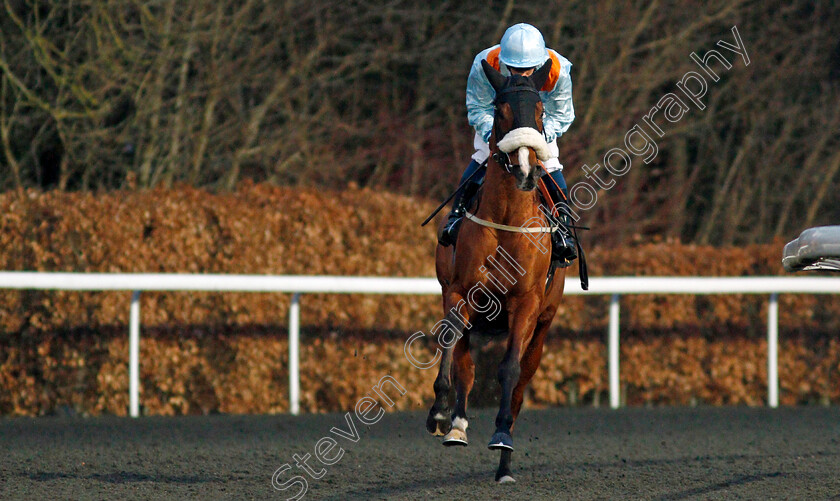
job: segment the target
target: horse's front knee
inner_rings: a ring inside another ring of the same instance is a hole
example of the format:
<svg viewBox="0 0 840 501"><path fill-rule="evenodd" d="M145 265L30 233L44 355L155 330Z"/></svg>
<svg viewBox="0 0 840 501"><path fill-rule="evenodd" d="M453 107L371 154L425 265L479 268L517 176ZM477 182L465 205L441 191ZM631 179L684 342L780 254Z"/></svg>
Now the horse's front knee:
<svg viewBox="0 0 840 501"><path fill-rule="evenodd" d="M521 371L520 364L516 357L507 357L500 365L498 370L497 377L499 383L504 388L506 384L508 385L512 383L518 382Z"/></svg>

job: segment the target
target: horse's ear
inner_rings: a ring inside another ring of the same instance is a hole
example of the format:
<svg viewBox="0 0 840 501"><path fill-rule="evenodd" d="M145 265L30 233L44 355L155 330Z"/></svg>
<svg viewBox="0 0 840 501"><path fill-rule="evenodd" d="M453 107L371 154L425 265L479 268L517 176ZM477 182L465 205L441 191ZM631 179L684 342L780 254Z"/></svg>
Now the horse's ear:
<svg viewBox="0 0 840 501"><path fill-rule="evenodd" d="M542 89L546 82L549 76L553 62L551 58L549 58L542 67L535 71L530 77L535 86L538 91Z"/></svg>
<svg viewBox="0 0 840 501"><path fill-rule="evenodd" d="M486 60L482 59L481 62L484 72L495 91L498 92L503 88L506 81L506 77L505 77L498 71L489 64Z"/></svg>

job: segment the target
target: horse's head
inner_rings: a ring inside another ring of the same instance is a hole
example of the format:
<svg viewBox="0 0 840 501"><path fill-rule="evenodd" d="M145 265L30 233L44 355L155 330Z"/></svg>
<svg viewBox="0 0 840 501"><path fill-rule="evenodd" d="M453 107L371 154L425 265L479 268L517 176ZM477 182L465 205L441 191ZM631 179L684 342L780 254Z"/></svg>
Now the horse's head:
<svg viewBox="0 0 840 501"><path fill-rule="evenodd" d="M545 64L530 76L513 75L507 78L482 59L482 64L485 74L496 93L494 122L495 148L491 145L495 155L501 152L508 155L511 160L505 160L503 167L507 168L515 177L517 189L528 191L533 190L540 175L537 160L546 161L549 157L549 149L543 134L543 106L539 92L549 75L552 60L548 59Z"/></svg>

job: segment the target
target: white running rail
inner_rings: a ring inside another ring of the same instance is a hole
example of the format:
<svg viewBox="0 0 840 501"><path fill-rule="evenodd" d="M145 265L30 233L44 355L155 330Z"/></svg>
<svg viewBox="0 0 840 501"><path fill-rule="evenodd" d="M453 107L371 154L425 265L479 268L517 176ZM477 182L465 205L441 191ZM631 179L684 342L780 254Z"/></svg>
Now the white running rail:
<svg viewBox="0 0 840 501"><path fill-rule="evenodd" d="M289 359L290 413L299 413L299 305L301 295L311 293L397 294L426 295L440 294L440 286L434 278L403 278L389 277L229 275L225 274L134 274L112 273L0 272L0 289L27 289L92 291L121 290L133 292L130 310L129 341L129 367L130 417L140 416L139 389L140 291L275 292L292 294L289 316ZM577 277L566 277L565 295L610 295L608 343L609 394L611 408L618 408L621 404L619 366L619 304L621 295L636 294L765 294L769 296L768 317L768 407L778 407L778 294L840 294L840 278L812 277L595 277L590 279L590 291L581 291Z"/></svg>

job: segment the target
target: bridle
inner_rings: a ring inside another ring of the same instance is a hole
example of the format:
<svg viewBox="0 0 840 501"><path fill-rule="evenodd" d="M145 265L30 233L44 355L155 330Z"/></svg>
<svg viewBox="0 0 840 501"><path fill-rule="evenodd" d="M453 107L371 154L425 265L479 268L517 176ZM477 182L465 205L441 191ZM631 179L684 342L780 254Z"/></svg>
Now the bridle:
<svg viewBox="0 0 840 501"><path fill-rule="evenodd" d="M510 157L509 153L499 151L492 154L494 160L509 174L513 174L513 168L519 166L513 163Z"/></svg>
<svg viewBox="0 0 840 501"><path fill-rule="evenodd" d="M539 93L532 85L524 85L520 83L506 87L498 92L497 92L494 104L496 111L495 115L498 117L498 104L515 102L520 105L522 102L531 101L536 95L536 103L541 100ZM512 161L509 152L497 151L492 154L493 159L509 174L513 174L513 168L520 166ZM499 129L494 122L494 132L497 144L505 136L500 134ZM532 123L523 125L539 130L535 119ZM539 132L544 134L544 130Z"/></svg>

